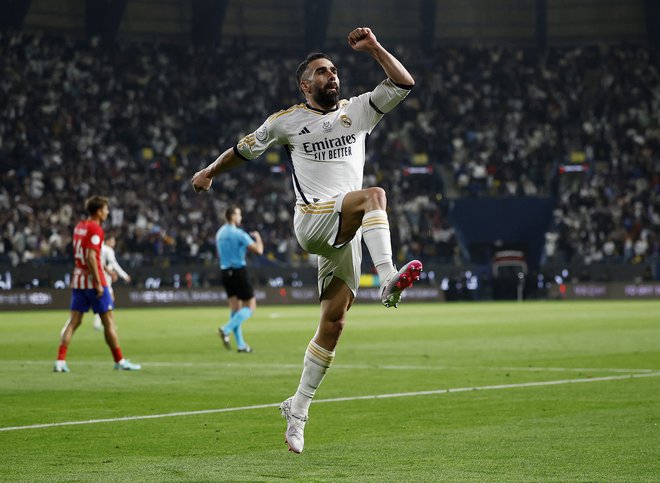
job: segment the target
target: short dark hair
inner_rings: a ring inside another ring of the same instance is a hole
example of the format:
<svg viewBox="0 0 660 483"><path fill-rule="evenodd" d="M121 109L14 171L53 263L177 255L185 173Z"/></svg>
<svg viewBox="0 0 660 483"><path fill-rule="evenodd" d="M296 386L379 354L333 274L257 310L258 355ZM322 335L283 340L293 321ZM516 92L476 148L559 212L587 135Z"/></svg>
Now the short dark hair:
<svg viewBox="0 0 660 483"><path fill-rule="evenodd" d="M237 205L230 205L225 211L225 221L230 222L233 215L239 208Z"/></svg>
<svg viewBox="0 0 660 483"><path fill-rule="evenodd" d="M85 201L85 208L89 215L94 215L96 212L104 207L109 205L109 200L107 197L99 196L92 196Z"/></svg>
<svg viewBox="0 0 660 483"><path fill-rule="evenodd" d="M324 53L313 53L308 55L306 59L300 63L298 67L296 72L297 86L300 90L300 83L302 79L302 75L312 61L323 58L331 61L330 57Z"/></svg>

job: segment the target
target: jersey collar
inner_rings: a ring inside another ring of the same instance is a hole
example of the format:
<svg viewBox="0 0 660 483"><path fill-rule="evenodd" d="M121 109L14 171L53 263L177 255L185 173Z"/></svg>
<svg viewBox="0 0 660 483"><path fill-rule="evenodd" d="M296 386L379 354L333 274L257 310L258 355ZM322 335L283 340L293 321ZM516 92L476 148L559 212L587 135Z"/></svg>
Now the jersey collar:
<svg viewBox="0 0 660 483"><path fill-rule="evenodd" d="M339 105L337 105L334 109L328 110L324 110L313 107L308 103L305 103L306 108L313 111L318 112L324 115L329 113L337 111L339 107Z"/></svg>

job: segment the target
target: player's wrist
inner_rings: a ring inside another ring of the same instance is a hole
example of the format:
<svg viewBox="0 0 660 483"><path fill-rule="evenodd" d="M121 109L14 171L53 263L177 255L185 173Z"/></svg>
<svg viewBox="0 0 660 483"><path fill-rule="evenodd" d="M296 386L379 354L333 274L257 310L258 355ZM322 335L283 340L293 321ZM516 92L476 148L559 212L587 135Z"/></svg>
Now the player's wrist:
<svg viewBox="0 0 660 483"><path fill-rule="evenodd" d="M377 42L366 49L366 51L375 58L378 62L382 64L382 62L385 58L389 52L378 42Z"/></svg>

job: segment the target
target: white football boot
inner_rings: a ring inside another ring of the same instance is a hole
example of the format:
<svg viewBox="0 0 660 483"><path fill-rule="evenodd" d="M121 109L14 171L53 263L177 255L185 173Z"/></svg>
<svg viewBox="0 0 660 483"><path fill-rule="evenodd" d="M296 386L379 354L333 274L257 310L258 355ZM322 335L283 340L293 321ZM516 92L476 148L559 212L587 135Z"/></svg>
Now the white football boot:
<svg viewBox="0 0 660 483"><path fill-rule="evenodd" d="M420 280L420 274L423 268L422 263L417 260L412 260L385 280L381 288L381 301L384 306L388 308L392 306L397 307L400 301L403 290L412 286L414 282Z"/></svg>
<svg viewBox="0 0 660 483"><path fill-rule="evenodd" d="M293 396L283 402L279 407L282 415L287 421L287 428L285 434L285 441L290 451L299 454L303 451L304 443L304 427L308 417L300 417L293 414L291 408Z"/></svg>
<svg viewBox="0 0 660 483"><path fill-rule="evenodd" d="M134 371L141 370L141 365L136 363L131 363L129 360L123 359L121 361L117 362L113 365L115 370L130 371Z"/></svg>
<svg viewBox="0 0 660 483"><path fill-rule="evenodd" d="M66 373L70 372L65 360L57 360L54 365L53 372L60 373Z"/></svg>

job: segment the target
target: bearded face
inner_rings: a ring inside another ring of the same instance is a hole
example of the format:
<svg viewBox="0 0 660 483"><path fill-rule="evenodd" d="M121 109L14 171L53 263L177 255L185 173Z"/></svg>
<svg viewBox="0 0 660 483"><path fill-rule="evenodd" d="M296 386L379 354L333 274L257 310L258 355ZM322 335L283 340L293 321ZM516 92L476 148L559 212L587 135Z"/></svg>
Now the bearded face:
<svg viewBox="0 0 660 483"><path fill-rule="evenodd" d="M339 87L337 82L333 81L334 82L329 82L325 85L321 87L313 85L311 96L316 103L325 109L333 109L339 101Z"/></svg>
<svg viewBox="0 0 660 483"><path fill-rule="evenodd" d="M309 89L308 94L312 101L323 109L330 110L335 108L339 100L340 84L336 67L327 59L322 58L314 61L309 65L306 82Z"/></svg>

